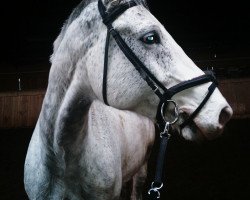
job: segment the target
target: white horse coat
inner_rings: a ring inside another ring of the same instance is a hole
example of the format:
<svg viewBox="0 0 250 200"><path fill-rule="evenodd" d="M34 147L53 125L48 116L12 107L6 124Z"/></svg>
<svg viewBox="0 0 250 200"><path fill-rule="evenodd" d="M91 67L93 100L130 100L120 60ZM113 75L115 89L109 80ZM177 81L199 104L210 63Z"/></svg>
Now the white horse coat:
<svg viewBox="0 0 250 200"><path fill-rule="evenodd" d="M49 77L49 83L39 118L29 146L25 163L24 183L27 194L31 200L64 199L76 200L89 199L101 200L119 199L123 185L129 181L133 180L133 189L131 199L140 199L138 188L145 176L146 164L150 148L154 140L154 129L153 124L159 100L121 51L112 38L110 42L109 65L107 83L107 96L110 107L103 104L102 89L103 63L106 29L99 14L96 0L84 0L72 13L54 44L54 50L51 60L52 64ZM192 62L159 22L144 6L145 2L141 0L137 0L139 5L126 10L113 24L127 43L137 56L163 85L168 88L181 82L202 75L202 71ZM232 110L217 88L194 120L195 125L185 127L182 131L182 135L186 138L192 140L203 138L211 139L220 134L224 126L232 114ZM209 83L183 91L172 98L178 103L181 115L176 128L196 109L206 94ZM141 39L149 33L154 33L160 43L146 44ZM104 5L110 9L127 0L105 0Z"/></svg>
<svg viewBox="0 0 250 200"><path fill-rule="evenodd" d="M26 189L30 199L118 199L121 191L122 185L130 181L134 176L132 196L135 200L141 195L135 188L143 184L146 174L146 166L150 148L153 144L154 138L154 125L152 121L145 117L129 111L122 111L105 105L99 101L93 101L87 115L88 119L85 121L84 128L78 134L75 140L67 145L67 150L69 154L59 147L57 147L59 156L54 154L55 153L50 143L42 143L47 140L41 135L38 126L34 132L29 149L33 149L32 153L27 155L26 164L25 168L29 170L25 176L25 182L29 183L33 186ZM36 169L30 171L29 169Z"/></svg>

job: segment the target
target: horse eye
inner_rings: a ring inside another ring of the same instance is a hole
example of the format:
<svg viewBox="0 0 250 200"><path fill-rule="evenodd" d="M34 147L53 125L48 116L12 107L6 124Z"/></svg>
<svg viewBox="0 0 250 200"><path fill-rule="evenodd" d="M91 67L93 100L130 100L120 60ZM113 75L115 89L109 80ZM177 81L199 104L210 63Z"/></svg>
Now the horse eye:
<svg viewBox="0 0 250 200"><path fill-rule="evenodd" d="M158 34L155 32L151 32L146 34L141 38L141 41L147 44L158 44L160 42Z"/></svg>

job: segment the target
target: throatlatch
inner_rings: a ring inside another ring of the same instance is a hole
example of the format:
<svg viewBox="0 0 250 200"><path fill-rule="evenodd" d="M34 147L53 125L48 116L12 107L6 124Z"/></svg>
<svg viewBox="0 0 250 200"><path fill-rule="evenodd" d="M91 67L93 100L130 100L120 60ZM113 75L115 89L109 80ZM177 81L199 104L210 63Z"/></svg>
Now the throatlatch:
<svg viewBox="0 0 250 200"><path fill-rule="evenodd" d="M108 105L107 92L107 83L108 61L108 56L110 36L114 38L117 44L127 58L133 65L140 75L147 83L160 100L158 107L156 118L159 127L161 132L161 139L159 155L158 154L157 168L155 180L152 184L152 186L149 192L150 195L153 199L159 199L160 197L160 193L159 191L163 186L161 178L164 164L165 160L165 156L167 144L172 126L178 119L179 114L176 114L176 118L173 122L170 122L164 118L166 110L166 106L170 103L174 103L175 111L177 113L178 108L176 103L172 100L171 100L174 95L184 90L200 85L210 82L212 82L204 99L196 109L180 126L181 129L190 124L200 111L206 103L214 91L217 86L217 82L213 72L209 71L205 72L205 74L194 78L190 80L184 81L170 88L166 88L148 69L140 60L126 43L123 39L119 33L111 24L124 12L128 9L137 5L135 1L130 1L122 4L112 10L107 10L103 4L101 0L98 0L98 8L103 21L107 28L107 35L106 39L104 60L103 81L103 87L102 91L104 103ZM156 196L154 198L152 196Z"/></svg>

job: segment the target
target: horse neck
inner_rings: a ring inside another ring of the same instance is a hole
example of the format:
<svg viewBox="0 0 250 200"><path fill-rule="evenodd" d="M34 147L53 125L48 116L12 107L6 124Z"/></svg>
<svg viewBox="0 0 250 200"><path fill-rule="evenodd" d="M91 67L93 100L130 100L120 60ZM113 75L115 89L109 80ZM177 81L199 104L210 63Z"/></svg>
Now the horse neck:
<svg viewBox="0 0 250 200"><path fill-rule="evenodd" d="M99 23L94 23L97 17L97 12L93 12L92 18L77 17L69 26L66 31L61 33L55 42L57 46L54 51L52 58L51 57L52 65L49 77L49 82L42 109L39 119L40 126L43 132L50 137L57 135L57 142L63 142L65 136L66 138L70 129L70 133L76 133L82 130L87 112L91 103L96 97L91 87L88 76L86 62L89 49L93 46L94 39L98 33L98 31L93 31L92 29L98 30ZM92 26L90 31L90 25Z"/></svg>
<svg viewBox="0 0 250 200"><path fill-rule="evenodd" d="M96 97L95 96L91 88L86 74L83 69L77 66L71 79L64 78L62 79L58 77L58 71L57 74L55 68L52 69L50 75L48 88L45 96L41 113L38 121L40 142L44 149L42 150L46 152L44 163L48 166L51 162L57 174L61 175L67 173L66 166L71 165L72 161L71 162L72 157L77 158L77 152L75 152L73 147L80 146L75 143L83 140L79 137L85 137L87 130L86 131L89 110L90 106ZM83 76L78 76L83 73Z"/></svg>

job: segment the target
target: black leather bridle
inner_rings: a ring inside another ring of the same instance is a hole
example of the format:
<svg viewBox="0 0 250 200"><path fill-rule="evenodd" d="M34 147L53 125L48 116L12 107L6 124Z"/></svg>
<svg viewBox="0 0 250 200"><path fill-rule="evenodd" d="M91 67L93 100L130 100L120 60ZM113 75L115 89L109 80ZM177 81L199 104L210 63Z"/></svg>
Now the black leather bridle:
<svg viewBox="0 0 250 200"><path fill-rule="evenodd" d="M181 129L190 124L206 103L214 91L218 84L215 77L211 71L207 71L206 74L196 77L190 80L184 81L170 88L166 88L148 69L139 59L130 48L123 39L119 33L111 24L124 12L128 9L132 7L137 5L135 1L132 0L120 5L112 10L108 12L101 0L98 0L98 8L103 21L107 28L107 35L106 40L104 60L103 83L103 91L102 89L104 103L108 105L107 96L107 80L108 58L109 45L110 35L114 38L117 44L127 58L133 65L140 75L147 83L160 100L158 107L156 119L162 133L161 136L165 136L161 143L163 143L160 147L164 150L160 150L160 152L164 152L159 154L158 158L158 162L162 162L158 165L163 165L162 160L164 160L165 151L164 148L166 148L168 138L168 134L171 123L166 122L164 115L164 108L169 102L173 102L171 99L174 95L182 91L205 83L212 82L205 97L200 104L196 109L180 126ZM156 179L156 181L152 185L151 192L159 197L158 191L161 187L160 186L162 185L160 176L161 171ZM157 181L158 186L155 185Z"/></svg>
<svg viewBox="0 0 250 200"><path fill-rule="evenodd" d="M104 103L108 105L107 96L107 77L108 61L108 57L110 34L114 38L117 44L127 58L133 65L156 95L159 97L160 101L158 106L157 117L157 123L162 127L166 126L162 118L160 113L160 109L163 103L170 99L176 94L180 92L189 88L203 84L208 82L212 82L208 89L208 93L201 103L196 109L189 117L189 118L182 123L179 127L183 128L191 122L199 112L206 103L213 92L217 86L217 82L215 77L211 71L209 71L205 74L197 77L190 80L184 81L172 87L167 89L148 69L139 59L130 48L123 39L117 30L112 26L112 22L116 20L119 16L129 8L137 5L134 1L130 1L121 5L117 7L113 10L109 12L106 11L106 9L101 0L98 0L98 7L104 23L107 27L107 35L106 40L104 61L103 80L103 91L102 89Z"/></svg>

